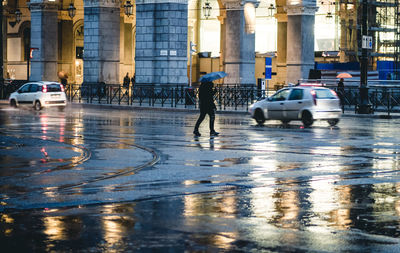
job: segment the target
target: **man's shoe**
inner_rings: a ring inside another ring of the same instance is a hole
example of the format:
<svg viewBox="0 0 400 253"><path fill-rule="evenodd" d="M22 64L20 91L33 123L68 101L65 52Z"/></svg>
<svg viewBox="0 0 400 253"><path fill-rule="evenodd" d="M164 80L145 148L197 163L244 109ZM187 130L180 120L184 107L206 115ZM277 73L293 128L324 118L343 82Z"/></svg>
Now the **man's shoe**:
<svg viewBox="0 0 400 253"><path fill-rule="evenodd" d="M201 135L199 131L198 130L194 130L193 133L196 137L200 137Z"/></svg>
<svg viewBox="0 0 400 253"><path fill-rule="evenodd" d="M215 136L219 135L219 132L213 131L211 131L210 134L211 136Z"/></svg>

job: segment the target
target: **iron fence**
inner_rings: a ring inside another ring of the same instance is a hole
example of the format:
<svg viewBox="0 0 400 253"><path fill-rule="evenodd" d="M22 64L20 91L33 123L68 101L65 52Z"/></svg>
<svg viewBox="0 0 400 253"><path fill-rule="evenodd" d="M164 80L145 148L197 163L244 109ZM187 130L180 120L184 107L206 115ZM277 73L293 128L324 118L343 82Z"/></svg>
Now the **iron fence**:
<svg viewBox="0 0 400 253"><path fill-rule="evenodd" d="M185 108L189 107L198 108L198 88L184 86L168 87L140 86L126 87L119 85L94 84L76 85L68 85L65 89L69 102L109 104L122 105L152 106L171 107L181 107ZM257 90L252 88L240 88L237 86L230 86L228 87L215 87L216 92L214 97L217 107L221 110L248 110L248 108L257 98Z"/></svg>
<svg viewBox="0 0 400 253"><path fill-rule="evenodd" d="M143 86L125 87L119 84L89 83L85 83L84 85L70 84L65 87L65 91L69 102L82 103L92 103L115 105L138 106L163 107L198 108L198 87L192 87L183 86L167 87ZM262 91L254 87L247 87L243 88L237 86L215 86L216 92L214 97L218 110L230 110L247 111L250 105L267 94L273 94L273 91ZM388 83L374 83L368 86L369 102L373 110L387 113L400 112L400 83ZM360 103L360 90L355 81L353 86L352 83L346 83L343 99L343 105L346 110L355 110L356 106ZM25 80L15 80L0 86L0 99L7 99L10 93L13 92L26 82ZM337 91L337 84L328 84L324 86Z"/></svg>

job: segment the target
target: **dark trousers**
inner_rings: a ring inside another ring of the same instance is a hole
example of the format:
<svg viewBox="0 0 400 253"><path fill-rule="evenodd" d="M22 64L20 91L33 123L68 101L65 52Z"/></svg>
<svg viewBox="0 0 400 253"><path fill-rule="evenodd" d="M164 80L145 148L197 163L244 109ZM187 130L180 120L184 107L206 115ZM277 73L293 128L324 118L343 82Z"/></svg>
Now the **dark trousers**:
<svg viewBox="0 0 400 253"><path fill-rule="evenodd" d="M215 115L215 111L214 109L210 109L208 110L200 110L200 115L196 123L195 127L195 131L199 131L198 130L200 126L200 125L205 118L206 114L210 115L209 116L209 124L210 132L213 132L214 130Z"/></svg>

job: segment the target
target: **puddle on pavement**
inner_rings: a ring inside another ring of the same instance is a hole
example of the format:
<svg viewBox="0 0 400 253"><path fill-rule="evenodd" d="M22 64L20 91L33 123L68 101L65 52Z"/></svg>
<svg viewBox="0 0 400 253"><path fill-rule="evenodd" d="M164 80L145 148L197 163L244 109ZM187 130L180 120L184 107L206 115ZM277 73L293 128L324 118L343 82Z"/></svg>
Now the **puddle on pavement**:
<svg viewBox="0 0 400 253"><path fill-rule="evenodd" d="M332 249L341 251L352 250L362 251L367 248L376 251L384 251L398 245L396 239L400 234L400 223L398 218L400 214L399 184L362 185L352 186L336 186L332 183L328 184L311 182L307 187L298 187L293 183L291 188L266 187L199 194L194 194L122 204L110 204L70 208L34 210L27 212L19 211L0 213L0 242L4 250L21 251L34 248L40 251L62 251L66 250L95 251L102 249L111 249L122 252L137 249L158 249L181 250L183 244L185 249L209 250L229 250L268 249L279 252L283 249L321 251ZM200 181L191 183L209 183ZM43 239L33 240L39 237Z"/></svg>

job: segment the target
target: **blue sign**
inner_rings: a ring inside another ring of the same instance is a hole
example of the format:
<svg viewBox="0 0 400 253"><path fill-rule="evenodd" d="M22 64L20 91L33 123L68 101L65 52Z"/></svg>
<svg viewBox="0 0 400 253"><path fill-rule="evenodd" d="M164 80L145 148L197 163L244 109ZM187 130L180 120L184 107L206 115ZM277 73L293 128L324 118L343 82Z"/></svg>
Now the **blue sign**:
<svg viewBox="0 0 400 253"><path fill-rule="evenodd" d="M272 74L272 58L268 57L266 57L265 60L265 79L267 80L271 80Z"/></svg>

